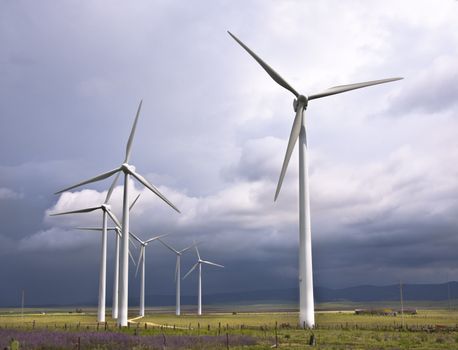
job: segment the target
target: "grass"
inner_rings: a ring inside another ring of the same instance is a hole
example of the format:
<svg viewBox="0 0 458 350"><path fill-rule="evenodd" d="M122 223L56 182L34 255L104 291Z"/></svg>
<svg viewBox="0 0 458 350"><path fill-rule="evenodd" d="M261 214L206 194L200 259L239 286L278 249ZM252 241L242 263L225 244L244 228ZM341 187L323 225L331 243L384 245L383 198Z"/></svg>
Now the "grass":
<svg viewBox="0 0 458 350"><path fill-rule="evenodd" d="M169 312L161 310L149 313L145 317L132 322L129 328L119 330L114 321L107 317L107 331L104 324L97 324L95 310L89 310L85 313L70 313L66 310L56 309L43 315L32 309L27 309L22 317L17 310L0 310L0 330L13 329L29 332L44 330L48 332L65 332L69 334L94 334L102 332L109 333L120 333L130 336L136 335L138 339L147 339L155 337L164 337L169 340L168 348L173 348L172 341L177 336L188 339L193 345L185 348L205 348L207 339L219 339L217 343L212 343L211 348L226 348L225 339L227 333L231 349L270 349L277 337L278 346L286 349L303 349L308 346L309 339L313 332L319 349L458 349L458 312L438 309L422 309L415 315L404 315L404 323L401 317L385 316L356 315L350 311L323 311L315 313L317 328L312 331L300 328L297 324L298 316L297 312L213 312L200 316L188 313L178 317ZM81 349L109 349L113 347L91 344ZM138 345L135 349L147 349ZM200 343L194 343L198 338Z"/></svg>

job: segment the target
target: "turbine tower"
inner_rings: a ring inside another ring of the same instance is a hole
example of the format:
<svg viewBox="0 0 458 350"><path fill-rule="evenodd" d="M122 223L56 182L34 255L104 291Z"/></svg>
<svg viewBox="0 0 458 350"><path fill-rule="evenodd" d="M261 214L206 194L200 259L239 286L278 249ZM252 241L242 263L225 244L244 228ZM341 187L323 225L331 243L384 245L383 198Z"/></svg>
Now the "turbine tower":
<svg viewBox="0 0 458 350"><path fill-rule="evenodd" d="M135 276L137 274L141 262L141 276L140 295L140 299L139 316L143 317L145 312L145 258L146 260L145 253L145 249L148 244L153 241L166 236L169 234L167 234L153 237L147 240L143 241L139 238L135 234L131 233L132 237L140 244L140 252Z"/></svg>
<svg viewBox="0 0 458 350"><path fill-rule="evenodd" d="M176 265L175 272L176 294L176 314L178 317L181 313L181 293L180 288L181 276L180 278L181 272L181 255L186 251L193 247L195 243L192 245L179 251L178 251L162 240L160 238L159 240L161 243L175 254L176 254Z"/></svg>
<svg viewBox="0 0 458 350"><path fill-rule="evenodd" d="M50 216L55 216L79 213L89 213L97 210L101 210L103 215L102 218L102 232L101 253L99 277L98 313L98 317L97 318L98 322L105 322L106 302L106 271L107 249L107 215L111 218L116 225L120 226L120 223L112 211L110 205L108 204L117 181L117 176L114 180L107 193L104 203L99 206L76 210L50 214Z"/></svg>
<svg viewBox="0 0 458 350"><path fill-rule="evenodd" d="M332 87L319 93L306 96L299 93L293 88L276 72L232 33L228 32L230 36L248 52L262 67L276 83L294 94L293 108L296 113L289 139L287 148L275 194L274 201L276 200L279 194L287 167L297 139L299 138L299 264L300 324L313 329L315 324L314 315L313 280L312 267L311 231L310 214L310 206L308 172L307 144L306 135L306 124L304 116L304 112L308 105L308 101L352 90L394 81L402 79L403 78L392 78L338 86Z"/></svg>
<svg viewBox="0 0 458 350"><path fill-rule="evenodd" d="M198 315L202 315L202 276L201 278L202 272L202 264L204 264L211 265L219 267L224 268L224 266L219 264L214 263L206 260L202 260L199 253L197 246L195 246L196 251L198 259L197 263L189 270L183 278L184 280L197 266L199 271L198 280Z"/></svg>
<svg viewBox="0 0 458 350"><path fill-rule="evenodd" d="M125 159L121 166L107 172L64 189L57 192L57 194L70 190L83 185L103 180L117 173L123 172L124 176L123 211L121 257L120 282L118 314L117 324L123 327L128 325L128 299L129 247L129 207L128 203L129 193L129 179L131 175L142 184L154 193L175 210L180 212L156 187L151 184L141 175L135 171L135 167L129 164L131 149L140 112L141 111L142 101L140 101L132 129L127 143Z"/></svg>

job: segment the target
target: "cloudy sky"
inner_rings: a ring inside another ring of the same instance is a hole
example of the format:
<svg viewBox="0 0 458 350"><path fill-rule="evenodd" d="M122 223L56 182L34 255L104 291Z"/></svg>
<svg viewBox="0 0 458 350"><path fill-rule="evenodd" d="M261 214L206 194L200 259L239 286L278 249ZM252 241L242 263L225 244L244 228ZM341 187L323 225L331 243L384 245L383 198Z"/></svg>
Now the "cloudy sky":
<svg viewBox="0 0 458 350"><path fill-rule="evenodd" d="M310 156L313 256L315 285L331 287L396 283L400 278L409 283L437 282L458 278L458 58L458 2L454 0L370 1L134 1L41 1L1 0L0 5L0 305L19 305L21 289L26 289L30 303L70 303L97 299L100 234L72 230L78 225L101 225L100 214L48 217L51 212L83 208L103 202L110 179L57 197L53 192L110 169L122 163L126 143L140 98L144 101L132 154L132 164L180 208L179 215L137 183L131 194L143 193L132 213L131 230L144 238L163 233L171 233L168 242L179 248L199 239L203 257L225 265L225 270L204 269L204 293L296 287L297 283L298 202L297 151L293 155L279 200L272 202L293 118L292 95L277 85L225 31L231 30L281 74L293 86L306 96L335 85L400 76L405 80L312 101L306 113ZM147 250L147 294L169 294L173 292L174 256L157 244ZM114 192L111 205L120 216L122 193L121 182ZM196 275L183 282L183 294L195 294ZM111 295L113 239L110 235L108 282ZM183 259L183 271L192 266L196 256L192 252ZM139 282L131 273L130 292L136 297Z"/></svg>

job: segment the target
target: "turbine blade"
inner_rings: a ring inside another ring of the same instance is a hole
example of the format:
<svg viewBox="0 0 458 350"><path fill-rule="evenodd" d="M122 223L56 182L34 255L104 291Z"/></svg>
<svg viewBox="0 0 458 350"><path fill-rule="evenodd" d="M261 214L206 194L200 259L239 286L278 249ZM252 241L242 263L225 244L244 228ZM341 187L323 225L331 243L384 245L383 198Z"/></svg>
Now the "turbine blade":
<svg viewBox="0 0 458 350"><path fill-rule="evenodd" d="M229 31L228 30L228 34L248 52L264 69L270 76L271 78L281 86L290 91L297 97L299 96L299 93L293 88L276 72L266 63L250 49L241 41L234 35Z"/></svg>
<svg viewBox="0 0 458 350"><path fill-rule="evenodd" d="M397 77L395 78L391 78L379 80L370 81L359 83L343 85L332 87L319 93L309 96L307 100L311 100L331 95L337 94L348 91L366 87L374 85L386 83L403 79L402 77Z"/></svg>
<svg viewBox="0 0 458 350"><path fill-rule="evenodd" d="M113 191L116 186L120 173L121 172L118 172L115 177L112 184L109 189L107 193L107 195L104 204L107 204L109 201L111 197Z"/></svg>
<svg viewBox="0 0 458 350"><path fill-rule="evenodd" d="M188 272L183 278L184 279L198 266L199 262L197 262Z"/></svg>
<svg viewBox="0 0 458 350"><path fill-rule="evenodd" d="M281 171L274 199L275 202L279 194L282 184L289 162L292 153L294 149L295 144L299 136L302 122L303 112L303 106L298 104L295 118L290 135L286 152Z"/></svg>
<svg viewBox="0 0 458 350"><path fill-rule="evenodd" d="M156 236L149 239L144 242L146 244L150 243L152 241L160 239L160 238L168 236L170 234L164 234L162 235Z"/></svg>
<svg viewBox="0 0 458 350"><path fill-rule="evenodd" d="M196 244L195 249L199 260L201 260L201 259L197 245Z"/></svg>
<svg viewBox="0 0 458 350"><path fill-rule="evenodd" d="M97 227L77 227L74 229L80 230L97 231L103 231L103 228ZM111 231L116 230L116 227L107 227L107 231Z"/></svg>
<svg viewBox="0 0 458 350"><path fill-rule="evenodd" d="M142 193L138 194L134 201L132 202L129 208L129 211L132 210L132 209L141 195L141 194Z"/></svg>
<svg viewBox="0 0 458 350"><path fill-rule="evenodd" d="M139 259L138 259L136 271L135 276L136 277L137 275L141 260L143 256L144 247L142 247L139 255Z"/></svg>
<svg viewBox="0 0 458 350"><path fill-rule="evenodd" d="M165 202L175 210L179 213L181 212L163 195L156 187L151 184L141 175L132 170L129 170L129 173L134 177L141 183L146 187L156 194L158 196Z"/></svg>
<svg viewBox="0 0 458 350"><path fill-rule="evenodd" d="M136 250L137 248L137 246L133 240L130 234L129 236L129 242Z"/></svg>
<svg viewBox="0 0 458 350"><path fill-rule="evenodd" d="M108 208L107 213L108 215L116 225L120 228L122 227L121 223L120 222L117 218L115 214L109 209Z"/></svg>
<svg viewBox="0 0 458 350"><path fill-rule="evenodd" d="M129 249L129 255L135 267L136 263L135 260L132 255L130 251Z"/></svg>
<svg viewBox="0 0 458 350"><path fill-rule="evenodd" d="M74 229L79 230L95 231L103 231L103 228L89 227L77 227Z"/></svg>
<svg viewBox="0 0 458 350"><path fill-rule="evenodd" d="M183 253L188 250L195 246L196 244L197 243L193 243L193 244L185 248L178 252L176 253Z"/></svg>
<svg viewBox="0 0 458 350"><path fill-rule="evenodd" d="M144 243L139 237L134 234L135 233L130 232L130 236L134 238L138 243L142 244Z"/></svg>
<svg viewBox="0 0 458 350"><path fill-rule="evenodd" d="M126 156L124 162L124 163L128 163L130 158L131 153L131 149L134 137L137 124L138 120L142 105L142 100L141 100L138 107L136 116L134 122L127 144L126 149Z"/></svg>
<svg viewBox="0 0 458 350"><path fill-rule="evenodd" d="M48 214L51 216L56 216L69 214L80 213L86 213L94 211L98 209L101 209L101 206L96 206L98 207L93 207L82 209L70 211Z"/></svg>
<svg viewBox="0 0 458 350"><path fill-rule="evenodd" d="M181 253L177 251L168 244L159 238L158 240L166 247L173 252L177 254Z"/></svg>
<svg viewBox="0 0 458 350"><path fill-rule="evenodd" d="M219 267L224 268L224 266L219 264L208 261L202 260L201 262L205 264L211 265Z"/></svg>
<svg viewBox="0 0 458 350"><path fill-rule="evenodd" d="M77 187L90 183L99 181L107 178L111 176L120 170L120 168L116 168L116 169L111 170L108 172L104 173L92 178L81 182L77 184L66 188L55 193L55 194L59 194Z"/></svg>

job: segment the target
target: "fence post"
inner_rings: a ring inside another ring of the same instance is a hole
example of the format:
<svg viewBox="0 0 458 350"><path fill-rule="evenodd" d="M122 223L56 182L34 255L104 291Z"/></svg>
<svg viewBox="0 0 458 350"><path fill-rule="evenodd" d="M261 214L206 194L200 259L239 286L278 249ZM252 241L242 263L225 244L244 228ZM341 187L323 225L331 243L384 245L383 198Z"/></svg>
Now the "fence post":
<svg viewBox="0 0 458 350"><path fill-rule="evenodd" d="M229 335L226 331L226 348L229 349Z"/></svg>
<svg viewBox="0 0 458 350"><path fill-rule="evenodd" d="M77 349L80 350L81 348L81 344L80 337L78 337L77 345Z"/></svg>
<svg viewBox="0 0 458 350"><path fill-rule="evenodd" d="M278 348L278 337L277 328L278 324L276 320L275 325L275 348Z"/></svg>
<svg viewBox="0 0 458 350"><path fill-rule="evenodd" d="M221 322L219 322L218 327L218 335L221 335Z"/></svg>

